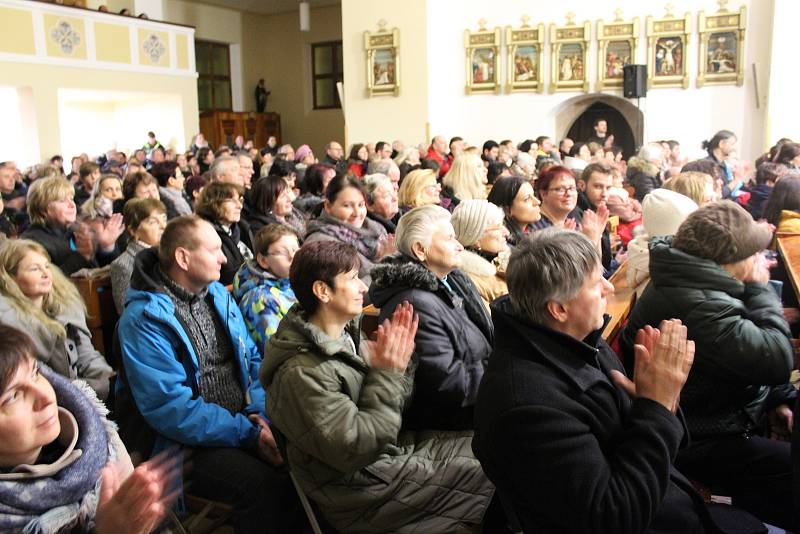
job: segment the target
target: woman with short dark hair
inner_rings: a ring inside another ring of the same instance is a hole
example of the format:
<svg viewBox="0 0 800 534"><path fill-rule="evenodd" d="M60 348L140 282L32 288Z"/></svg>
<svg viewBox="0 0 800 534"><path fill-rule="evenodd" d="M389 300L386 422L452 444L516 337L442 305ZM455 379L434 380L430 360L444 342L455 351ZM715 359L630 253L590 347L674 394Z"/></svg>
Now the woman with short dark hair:
<svg viewBox="0 0 800 534"><path fill-rule="evenodd" d="M301 195L292 203L296 208L307 214L312 213L317 206L325 201L325 192L329 183L336 175L336 170L332 165L324 163L318 163L309 166L300 185Z"/></svg>
<svg viewBox="0 0 800 534"><path fill-rule="evenodd" d="M284 178L272 175L257 179L251 190L250 201L250 209L247 215L247 221L253 234L265 225L274 224L280 224L288 226L302 239L306 232L306 218L300 210L293 206L292 201L294 197L291 187Z"/></svg>
<svg viewBox="0 0 800 534"><path fill-rule="evenodd" d="M409 367L417 325L410 303L394 306L390 318L378 328L377 341L368 343L360 328L360 315L367 287L359 279L359 253L351 246L334 240L306 243L295 256L289 276L299 302L282 320L277 332L269 339L260 373L262 384L269 390L268 417L285 436L292 471L299 484L333 526L341 532L448 532L477 531L494 491L470 451L471 437L464 433L419 433L401 430L404 409L413 394L414 366Z"/></svg>
<svg viewBox="0 0 800 534"><path fill-rule="evenodd" d="M222 249L227 261L221 268L219 282L226 286L231 284L236 273L240 266L253 257L249 225L240 219L243 203L243 187L227 182L213 182L203 188L198 200L195 210L197 215L211 223L222 242Z"/></svg>
<svg viewBox="0 0 800 534"><path fill-rule="evenodd" d="M113 300L118 314L122 314L125 302L125 296L130 283L135 257L140 251L150 247L158 246L162 234L167 224L166 208L161 201L154 199L131 199L125 206L123 213L125 226L129 236L128 244L125 251L112 262L110 274L111 279Z"/></svg>
<svg viewBox="0 0 800 534"><path fill-rule="evenodd" d="M348 159L348 163L347 174L361 178L366 174L368 162L369 154L365 144L361 143L352 144Z"/></svg>

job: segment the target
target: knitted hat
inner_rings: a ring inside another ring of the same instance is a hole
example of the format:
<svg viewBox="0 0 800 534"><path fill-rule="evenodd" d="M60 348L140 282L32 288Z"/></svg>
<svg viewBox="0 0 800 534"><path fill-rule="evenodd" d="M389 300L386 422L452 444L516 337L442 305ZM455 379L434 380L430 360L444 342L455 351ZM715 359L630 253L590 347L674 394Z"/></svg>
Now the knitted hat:
<svg viewBox="0 0 800 534"><path fill-rule="evenodd" d="M308 155L312 152L310 148L306 143L297 148L295 152L295 161L300 162Z"/></svg>
<svg viewBox="0 0 800 534"><path fill-rule="evenodd" d="M734 263L745 259L766 248L772 240L772 233L766 224L757 224L743 208L734 202L725 200L706 205L691 214L681 225L673 240L673 247L688 254L713 261L721 265Z"/></svg>
<svg viewBox="0 0 800 534"><path fill-rule="evenodd" d="M667 189L653 189L644 199L642 203L643 217L643 225L646 233L650 237L674 235L683 221L699 207L693 200L686 196Z"/></svg>
<svg viewBox="0 0 800 534"><path fill-rule="evenodd" d="M480 199L462 200L452 213L451 222L454 228L456 239L465 247L472 245L482 237L486 229L495 224L503 219L503 213L501 209L486 200Z"/></svg>

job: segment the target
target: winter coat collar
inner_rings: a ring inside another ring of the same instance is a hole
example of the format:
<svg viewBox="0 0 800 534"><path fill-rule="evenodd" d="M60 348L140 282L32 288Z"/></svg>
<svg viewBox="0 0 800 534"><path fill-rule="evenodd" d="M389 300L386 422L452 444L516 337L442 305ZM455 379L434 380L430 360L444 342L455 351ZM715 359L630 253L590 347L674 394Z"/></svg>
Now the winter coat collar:
<svg viewBox="0 0 800 534"><path fill-rule="evenodd" d="M578 340L568 335L529 321L514 313L509 296L505 295L495 300L491 305L492 319L495 326L497 340L503 340L502 344L510 344L516 347L518 342L529 348L518 347L514 352L516 356L527 359L542 359L561 373L565 379L584 391L601 381L609 381L599 361L600 346L604 343L601 335L610 318L604 315L604 323L601 328L593 332L583 340ZM515 336L519 342L514 341Z"/></svg>
<svg viewBox="0 0 800 534"><path fill-rule="evenodd" d="M659 236L651 240L649 250L650 261L649 265L651 282L655 287L678 287L702 290L716 290L724 292L734 298L739 298L744 294L745 284L732 276L717 263L685 253L672 247L672 236Z"/></svg>
<svg viewBox="0 0 800 534"><path fill-rule="evenodd" d="M309 322L309 316L298 302L290 310L280 323L277 331L268 341L264 352L265 356L260 371L262 382L267 384L271 383L275 373L285 362L303 353L314 353L326 358L334 358L342 360L364 372L368 371L368 366L360 354L360 316L353 319L345 329L345 336L350 336L353 346L346 338L332 339L315 326ZM356 353L352 352L355 345Z"/></svg>
<svg viewBox="0 0 800 534"><path fill-rule="evenodd" d="M494 264L475 252L466 249L461 253L462 263L461 269L466 273L471 275L483 277L496 276L497 274L497 270Z"/></svg>

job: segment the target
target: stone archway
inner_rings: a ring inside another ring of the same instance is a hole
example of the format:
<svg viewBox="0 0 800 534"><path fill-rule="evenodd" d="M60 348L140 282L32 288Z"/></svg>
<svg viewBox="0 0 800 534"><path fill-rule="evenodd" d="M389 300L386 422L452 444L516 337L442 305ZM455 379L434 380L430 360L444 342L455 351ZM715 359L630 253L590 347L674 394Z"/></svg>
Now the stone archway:
<svg viewBox="0 0 800 534"><path fill-rule="evenodd" d="M644 115L641 110L628 100L621 97L600 93L586 95L582 95L568 99L558 105L553 111L555 122L555 129L558 140L564 138L579 118L593 105L597 103L602 103L618 111L632 131L636 149L644 143Z"/></svg>

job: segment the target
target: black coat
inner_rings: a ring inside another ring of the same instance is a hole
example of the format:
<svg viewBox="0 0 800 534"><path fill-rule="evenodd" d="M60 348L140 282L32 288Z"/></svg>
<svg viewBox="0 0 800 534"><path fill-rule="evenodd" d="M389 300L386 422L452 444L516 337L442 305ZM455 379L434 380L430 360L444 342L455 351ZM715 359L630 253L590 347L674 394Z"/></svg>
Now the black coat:
<svg viewBox="0 0 800 534"><path fill-rule="evenodd" d="M493 335L491 321L477 289L467 275L459 270L452 271L446 278L454 293L428 269L416 261L401 254L395 254L384 259L371 270L372 284L369 291L371 302L380 309L380 321L390 317L397 305L405 301L410 302L419 318L413 359L417 364L413 399L404 416L403 427L417 430L456 430L471 429L473 425L473 409L479 384L487 364Z"/></svg>
<svg viewBox="0 0 800 534"><path fill-rule="evenodd" d="M500 494L512 505L525 532L615 534L648 532L701 533L707 517L703 502L686 479L671 465L685 432L681 420L657 402L646 399L632 399L609 378L610 369L622 370L620 363L601 336L602 328L582 341L519 318L512 313L508 295L491 304L496 341L477 399L473 450Z"/></svg>
<svg viewBox="0 0 800 534"><path fill-rule="evenodd" d="M47 251L52 263L60 268L65 275L69 276L73 273L83 268L92 268L109 264L118 256L118 248L110 252L98 251L92 260L87 260L78 252L71 247L74 242L74 233L67 228L56 227L52 225L32 224L19 238L33 240L42 245Z"/></svg>
<svg viewBox="0 0 800 534"><path fill-rule="evenodd" d="M219 282L226 286L232 284L236 272L246 260L237 246L240 240L252 251L253 250L250 231L248 224L241 220L236 224L231 226L231 234L229 235L222 226L217 223L212 222L212 225L220 238L222 242L222 251L226 258L227 262L221 269Z"/></svg>
<svg viewBox="0 0 800 534"><path fill-rule="evenodd" d="M764 284L746 284L732 277L716 263L681 252L671 246L672 237L659 237L652 240L650 246L650 282L633 309L622 335L622 345L626 358L626 367L633 369L633 345L637 330L648 324L656 328L663 319L679 318L688 329L688 338L696 343L694 362L681 396L681 405L685 413L692 440L744 434L760 426L765 411L783 402L793 400L795 393L792 387L787 387L793 363L793 350L790 341L790 330L783 316L782 305L772 289Z"/></svg>

